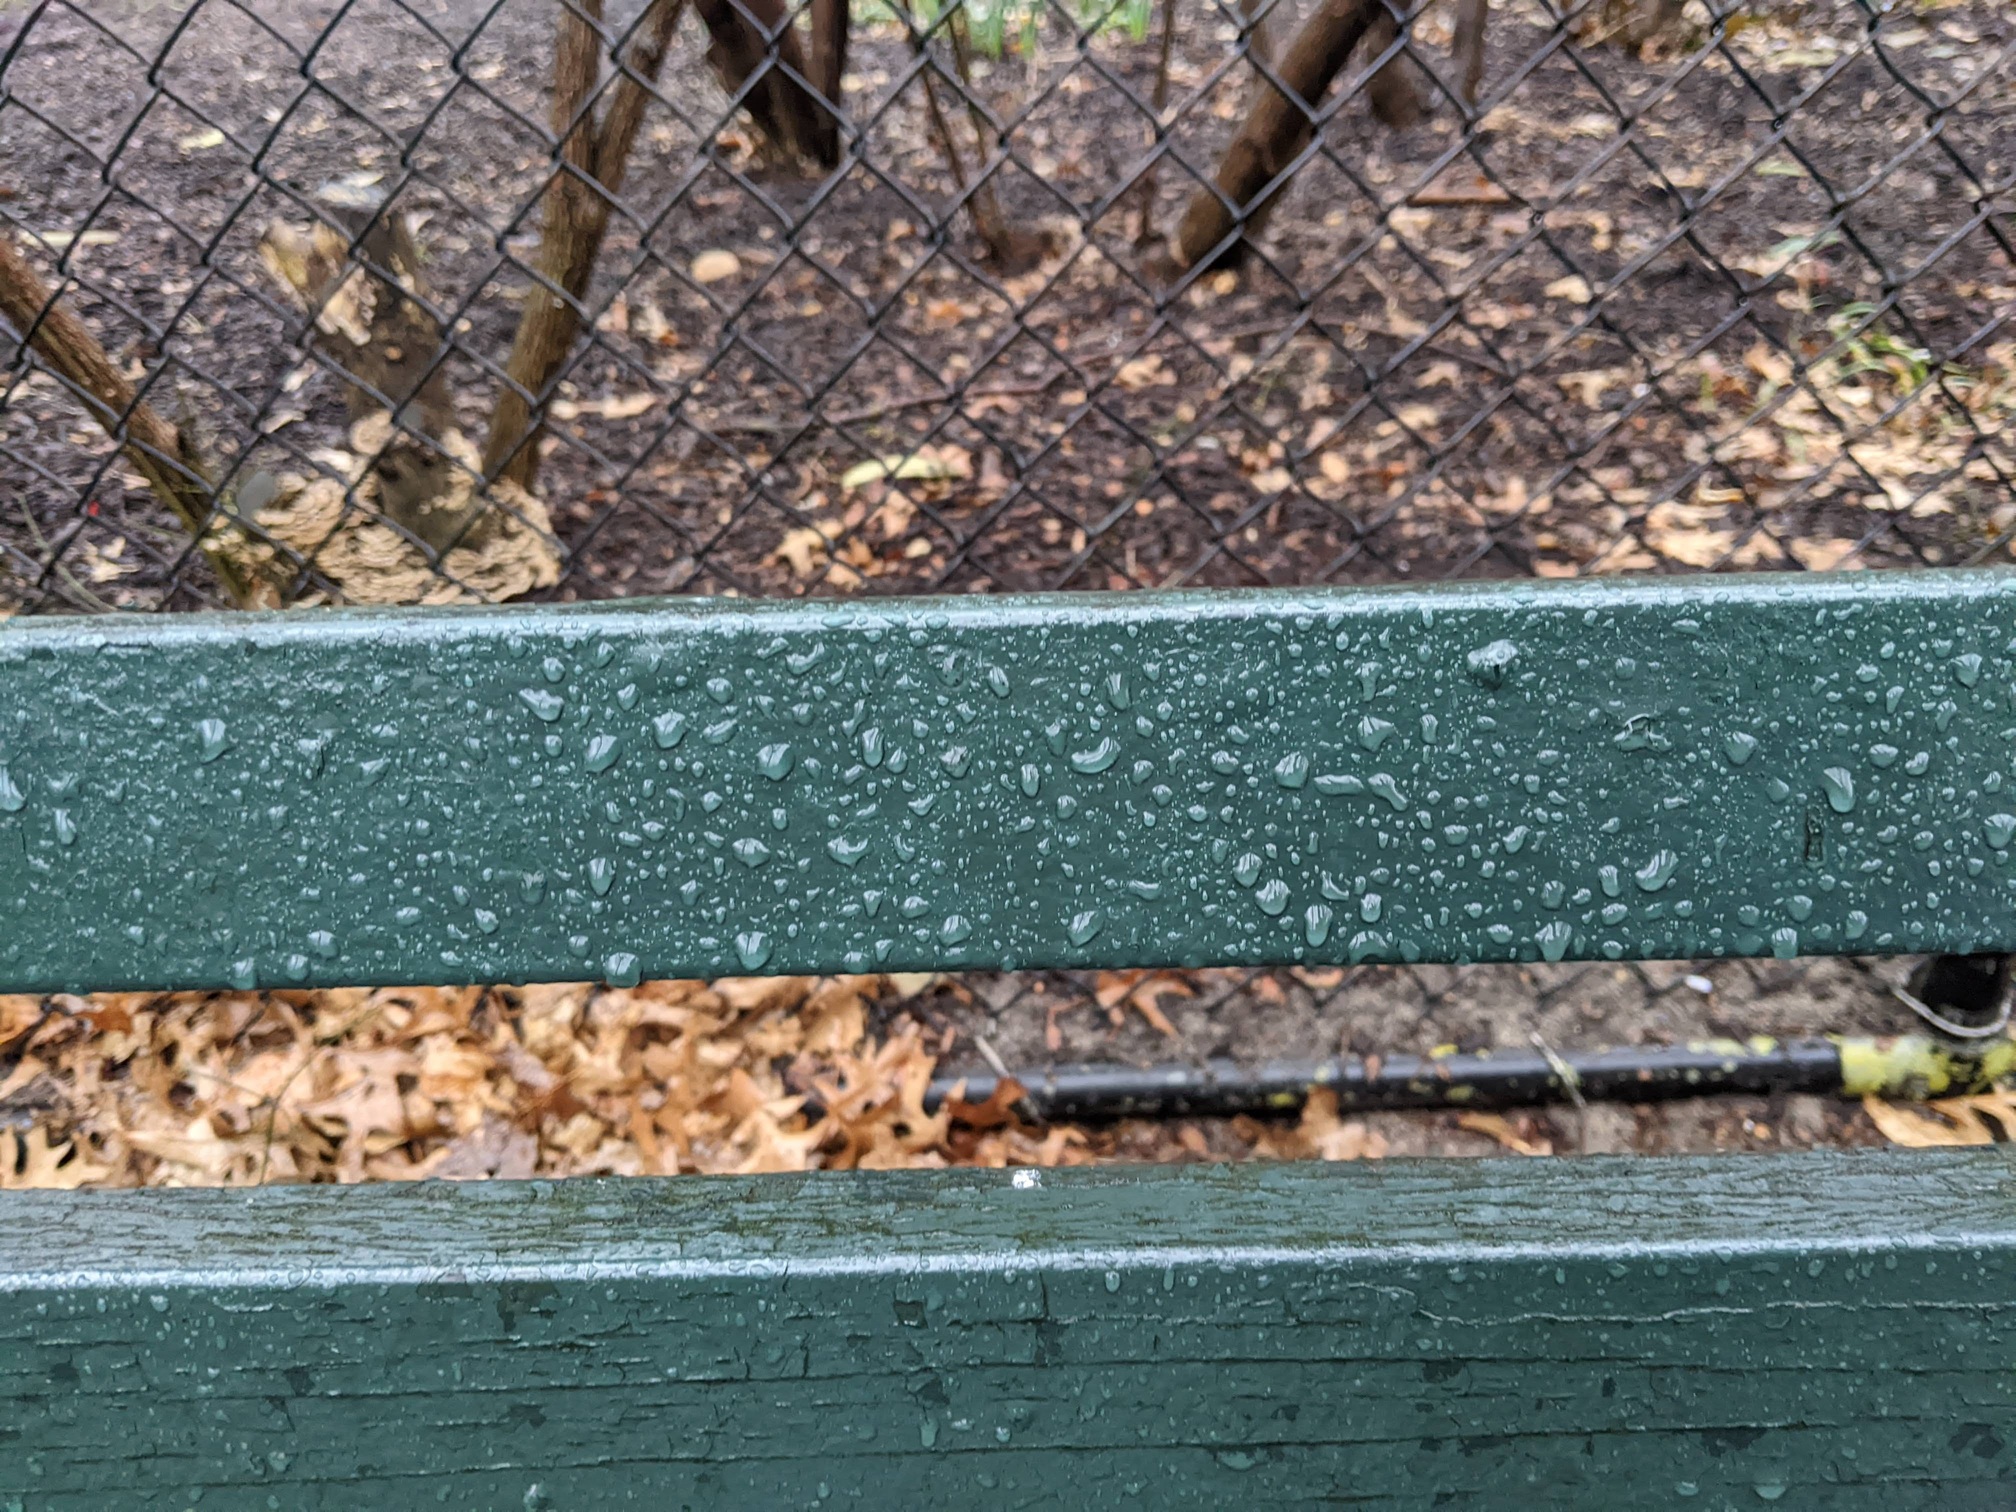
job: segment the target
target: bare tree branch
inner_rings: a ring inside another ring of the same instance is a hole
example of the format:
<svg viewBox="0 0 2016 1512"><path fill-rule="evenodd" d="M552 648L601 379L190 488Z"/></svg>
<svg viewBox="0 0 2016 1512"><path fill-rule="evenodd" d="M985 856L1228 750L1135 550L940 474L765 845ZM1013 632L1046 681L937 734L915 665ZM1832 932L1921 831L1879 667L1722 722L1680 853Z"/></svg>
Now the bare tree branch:
<svg viewBox="0 0 2016 1512"><path fill-rule="evenodd" d="M919 71L928 110L954 185L963 195L974 226L993 263L1009 272L1021 271L1041 260L1046 245L1042 237L1011 227L1001 208L991 179L970 177L953 129L937 97L932 67ZM953 13L946 22L957 70L966 99L979 157L985 159L987 120L973 96L962 11ZM925 28L904 0L895 0L901 6L915 56L929 63L929 41Z"/></svg>
<svg viewBox="0 0 2016 1512"><path fill-rule="evenodd" d="M1208 259L1227 263L1241 256L1246 238L1228 242L1235 228L1252 235L1285 185L1274 184L1308 142L1321 99L1384 6L1381 0L1322 0L1291 44L1276 73L1285 89L1270 82L1255 100L1242 127L1222 157L1213 184L1200 186L1193 194L1177 232L1175 253L1180 266L1192 267Z"/></svg>
<svg viewBox="0 0 2016 1512"><path fill-rule="evenodd" d="M228 596L242 608L258 599L255 581L207 536L216 506L211 487L187 437L140 398L100 343L37 274L8 233L0 229L0 314L52 370L64 379L158 497L205 552Z"/></svg>
<svg viewBox="0 0 2016 1512"><path fill-rule="evenodd" d="M498 397L483 455L483 472L532 489L538 466L536 411L571 351L581 325L581 307L606 234L611 207L622 185L634 139L685 0L654 0L598 129L590 104L599 73L601 0L581 0L582 12L562 9L556 40L552 121L561 145L561 166L547 190L535 268L539 281L529 293L506 365L509 384Z"/></svg>
<svg viewBox="0 0 2016 1512"><path fill-rule="evenodd" d="M695 0L695 9L711 35L708 57L725 91L743 97L743 103L766 136L786 154L830 168L839 164L838 117L800 81L809 78L828 100L838 103L838 72L833 75L833 89L827 90L817 57L811 71L783 0ZM814 12L815 50L820 46L819 15ZM844 60L844 6L841 55Z"/></svg>
<svg viewBox="0 0 2016 1512"><path fill-rule="evenodd" d="M1453 21L1454 42L1453 55L1459 69L1460 86L1465 104L1475 106L1480 89L1485 65L1485 47L1491 0L1458 0Z"/></svg>
<svg viewBox="0 0 2016 1512"><path fill-rule="evenodd" d="M1153 141L1160 144L1164 132L1163 115L1167 107L1175 28L1176 0L1162 0L1162 20L1156 78L1151 98L1155 121ZM1144 170L1138 187L1139 201L1136 240L1138 245L1145 245L1156 238L1154 206L1160 157L1156 156ZM1267 0L1248 0L1248 3L1264 4ZM1248 45L1257 43L1257 33Z"/></svg>

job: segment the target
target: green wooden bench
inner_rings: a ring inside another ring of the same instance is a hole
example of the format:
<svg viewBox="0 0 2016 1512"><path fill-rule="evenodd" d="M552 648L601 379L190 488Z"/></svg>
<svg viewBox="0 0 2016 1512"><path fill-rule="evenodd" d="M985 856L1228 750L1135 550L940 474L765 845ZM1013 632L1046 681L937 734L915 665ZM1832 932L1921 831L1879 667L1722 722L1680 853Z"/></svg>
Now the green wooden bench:
<svg viewBox="0 0 2016 1512"><path fill-rule="evenodd" d="M758 605L725 603L16 622L0 628L0 985L13 990L402 983L971 968L2016 951L2016 577L1977 572L1360 591ZM2001 1151L1935 1154L994 1172L11 1195L0 1208L0 1509L1243 1505L2008 1508L2016 1493L2016 1183Z"/></svg>

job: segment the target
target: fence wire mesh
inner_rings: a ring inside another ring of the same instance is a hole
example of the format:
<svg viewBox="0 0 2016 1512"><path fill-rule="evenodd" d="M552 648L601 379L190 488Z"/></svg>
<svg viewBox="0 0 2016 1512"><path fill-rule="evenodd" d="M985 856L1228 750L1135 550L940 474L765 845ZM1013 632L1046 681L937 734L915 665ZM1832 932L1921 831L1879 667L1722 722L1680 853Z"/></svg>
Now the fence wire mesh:
<svg viewBox="0 0 2016 1512"><path fill-rule="evenodd" d="M52 296L98 339L122 382L173 428L216 549L278 600L1115 587L1973 561L2007 544L2014 514L2011 15L1992 1L1880 8L1854 0L1661 13L1661 0L1569 11L1518 0L1491 13L1475 106L1454 74L1450 17L1431 7L1382 32L1377 3L1279 0L1252 20L1223 4L993 0L940 10L858 5L835 101L817 89L821 19L720 0L604 12L598 0L352 0L339 4L41 0L0 13L0 213L44 300L11 299L33 327ZM2 591L26 610L218 603L217 576L99 427L73 364L10 346L0 429ZM1263 141L1254 234L1192 237L1196 200L1220 208L1243 120L1273 103L1314 133ZM1290 95L1327 23L1363 10L1374 22L1330 89ZM532 289L576 312L580 333L544 364L514 362ZM618 113L636 113L627 162L593 161ZM551 248L568 216L607 225L587 252ZM512 397L548 421L512 455Z"/></svg>
<svg viewBox="0 0 2016 1512"><path fill-rule="evenodd" d="M1327 583L1737 568L1830 569L2006 560L2016 532L2016 16L2000 1L1459 0L1453 9L1362 0L832 0L113 0L0 0L0 613L705 593L764 595ZM1673 981L1635 972L1647 1025ZM1535 1015L1566 990L1523 973ZM979 994L994 1009L1032 990L1020 979Z"/></svg>

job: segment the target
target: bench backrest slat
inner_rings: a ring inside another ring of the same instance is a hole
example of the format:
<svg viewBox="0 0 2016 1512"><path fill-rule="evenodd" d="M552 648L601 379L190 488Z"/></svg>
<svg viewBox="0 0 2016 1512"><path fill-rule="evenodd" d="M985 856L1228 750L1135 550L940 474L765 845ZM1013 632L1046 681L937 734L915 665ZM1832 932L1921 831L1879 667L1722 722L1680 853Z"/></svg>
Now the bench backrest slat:
<svg viewBox="0 0 2016 1512"><path fill-rule="evenodd" d="M749 605L729 602L10 623L0 640L0 989L357 984L866 970L2016 949L2012 672L2016 577L1973 572L1351 591Z"/></svg>

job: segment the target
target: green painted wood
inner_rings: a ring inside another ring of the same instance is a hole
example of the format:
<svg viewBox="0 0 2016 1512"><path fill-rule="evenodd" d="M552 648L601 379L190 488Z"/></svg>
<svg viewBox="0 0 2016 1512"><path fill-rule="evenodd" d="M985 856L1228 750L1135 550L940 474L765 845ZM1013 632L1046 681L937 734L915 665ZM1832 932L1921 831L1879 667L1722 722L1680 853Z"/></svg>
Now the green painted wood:
<svg viewBox="0 0 2016 1512"><path fill-rule="evenodd" d="M0 635L0 981L15 989L379 983L874 969L2014 949L2016 576L1970 572L1237 594L762 605L682 601L534 609L8 622Z"/></svg>
<svg viewBox="0 0 2016 1512"><path fill-rule="evenodd" d="M871 968L2016 949L2011 873L2016 578L1982 573L1445 590L778 606L695 604L10 625L0 629L0 984L26 988L449 980ZM935 1174L406 1188L11 1195L0 1228L0 1509L947 1505L1615 1505L1620 1487L1656 1504L1999 1508L2015 1501L2016 1183L1999 1151L1799 1160Z"/></svg>
<svg viewBox="0 0 2016 1512"><path fill-rule="evenodd" d="M0 1238L0 1506L22 1512L363 1508L1315 1506L2008 1508L2016 1497L2016 1172L2000 1150L1717 1160L1502 1162L782 1177L9 1196Z"/></svg>

